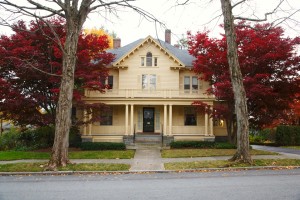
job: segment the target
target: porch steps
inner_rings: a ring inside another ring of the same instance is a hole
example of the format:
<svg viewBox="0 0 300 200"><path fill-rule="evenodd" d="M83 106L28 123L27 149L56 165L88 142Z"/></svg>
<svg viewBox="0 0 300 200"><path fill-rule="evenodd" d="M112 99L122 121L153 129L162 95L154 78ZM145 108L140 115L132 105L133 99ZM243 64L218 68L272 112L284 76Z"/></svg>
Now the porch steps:
<svg viewBox="0 0 300 200"><path fill-rule="evenodd" d="M161 135L157 135L137 134L135 136L134 144L134 148L137 149L161 149L162 145L162 139Z"/></svg>

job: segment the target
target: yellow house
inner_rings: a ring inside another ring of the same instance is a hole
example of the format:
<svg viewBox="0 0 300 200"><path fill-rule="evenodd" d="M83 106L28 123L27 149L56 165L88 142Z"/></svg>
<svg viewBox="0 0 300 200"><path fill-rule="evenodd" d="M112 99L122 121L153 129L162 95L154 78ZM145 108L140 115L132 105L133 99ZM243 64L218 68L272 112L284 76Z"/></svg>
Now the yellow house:
<svg viewBox="0 0 300 200"><path fill-rule="evenodd" d="M106 82L110 87L105 93L85 90L85 101L89 103L101 102L110 106L110 112L104 113L102 122L94 123L81 128L83 141L106 142L124 142L128 144L134 143L140 135L145 135L160 138L158 141L167 144L172 141L185 140L214 141L216 137L226 136L226 128L215 123L214 120L204 113L197 113L195 109L191 104L198 99L210 105L214 105L215 97L204 94L210 83L198 79L192 70L192 64L193 58L186 50L182 50L171 45L171 34L170 30L166 30L165 41L159 40L149 36L147 38L138 40L123 47L115 46L115 48L108 51L116 55L115 60L108 66L110 74Z"/></svg>

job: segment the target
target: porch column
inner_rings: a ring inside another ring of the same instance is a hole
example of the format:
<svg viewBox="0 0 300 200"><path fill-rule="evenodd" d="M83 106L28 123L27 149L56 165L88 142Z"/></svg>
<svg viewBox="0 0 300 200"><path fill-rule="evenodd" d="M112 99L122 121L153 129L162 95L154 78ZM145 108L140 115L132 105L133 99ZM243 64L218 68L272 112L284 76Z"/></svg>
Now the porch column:
<svg viewBox="0 0 300 200"><path fill-rule="evenodd" d="M128 104L126 104L125 107L125 135L128 135Z"/></svg>
<svg viewBox="0 0 300 200"><path fill-rule="evenodd" d="M209 135L208 134L208 113L205 113L205 136Z"/></svg>
<svg viewBox="0 0 300 200"><path fill-rule="evenodd" d="M88 126L88 135L91 135L92 133L92 123L89 123ZM92 118L92 114L91 112L88 116L89 122Z"/></svg>
<svg viewBox="0 0 300 200"><path fill-rule="evenodd" d="M134 133L134 122L133 124L134 116L134 106L135 105L131 104L131 117L130 121L131 119L130 124L130 134L128 135L133 135Z"/></svg>
<svg viewBox="0 0 300 200"><path fill-rule="evenodd" d="M172 105L169 105L169 135L172 135Z"/></svg>
<svg viewBox="0 0 300 200"><path fill-rule="evenodd" d="M166 135L167 135L167 105L164 105L164 114L163 129L163 134Z"/></svg>
<svg viewBox="0 0 300 200"><path fill-rule="evenodd" d="M84 122L88 121L87 120L87 113L85 108L83 112ZM83 128L83 135L87 135L87 125L84 125Z"/></svg>
<svg viewBox="0 0 300 200"><path fill-rule="evenodd" d="M210 128L208 129L210 129L209 134L211 136L215 135L213 133L213 118L210 118L209 120L209 124Z"/></svg>

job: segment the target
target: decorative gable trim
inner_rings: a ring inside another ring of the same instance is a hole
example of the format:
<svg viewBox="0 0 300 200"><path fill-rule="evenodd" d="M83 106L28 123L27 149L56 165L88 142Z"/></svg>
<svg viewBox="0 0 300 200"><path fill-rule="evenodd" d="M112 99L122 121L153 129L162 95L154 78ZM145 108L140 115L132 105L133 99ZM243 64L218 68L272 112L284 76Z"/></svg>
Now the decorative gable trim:
<svg viewBox="0 0 300 200"><path fill-rule="evenodd" d="M176 63L183 68L185 68L186 67L184 63L181 61L167 49L162 46L159 41L160 40L156 40L150 36L149 36L143 40L133 48L117 60L116 61L112 63L112 67L116 67L119 68L119 66L122 68L121 66L123 62L137 51L141 48L147 43L152 43L158 48L166 55L172 60ZM126 67L128 67L127 65Z"/></svg>

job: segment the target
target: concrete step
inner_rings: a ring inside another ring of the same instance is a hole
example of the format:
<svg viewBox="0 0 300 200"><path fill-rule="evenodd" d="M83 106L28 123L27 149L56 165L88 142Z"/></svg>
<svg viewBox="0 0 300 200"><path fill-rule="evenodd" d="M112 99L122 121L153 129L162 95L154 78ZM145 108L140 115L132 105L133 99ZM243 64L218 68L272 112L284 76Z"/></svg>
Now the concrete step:
<svg viewBox="0 0 300 200"><path fill-rule="evenodd" d="M158 135L159 136L155 135L136 135L135 137L135 141L138 142L160 142L162 141L162 137Z"/></svg>

